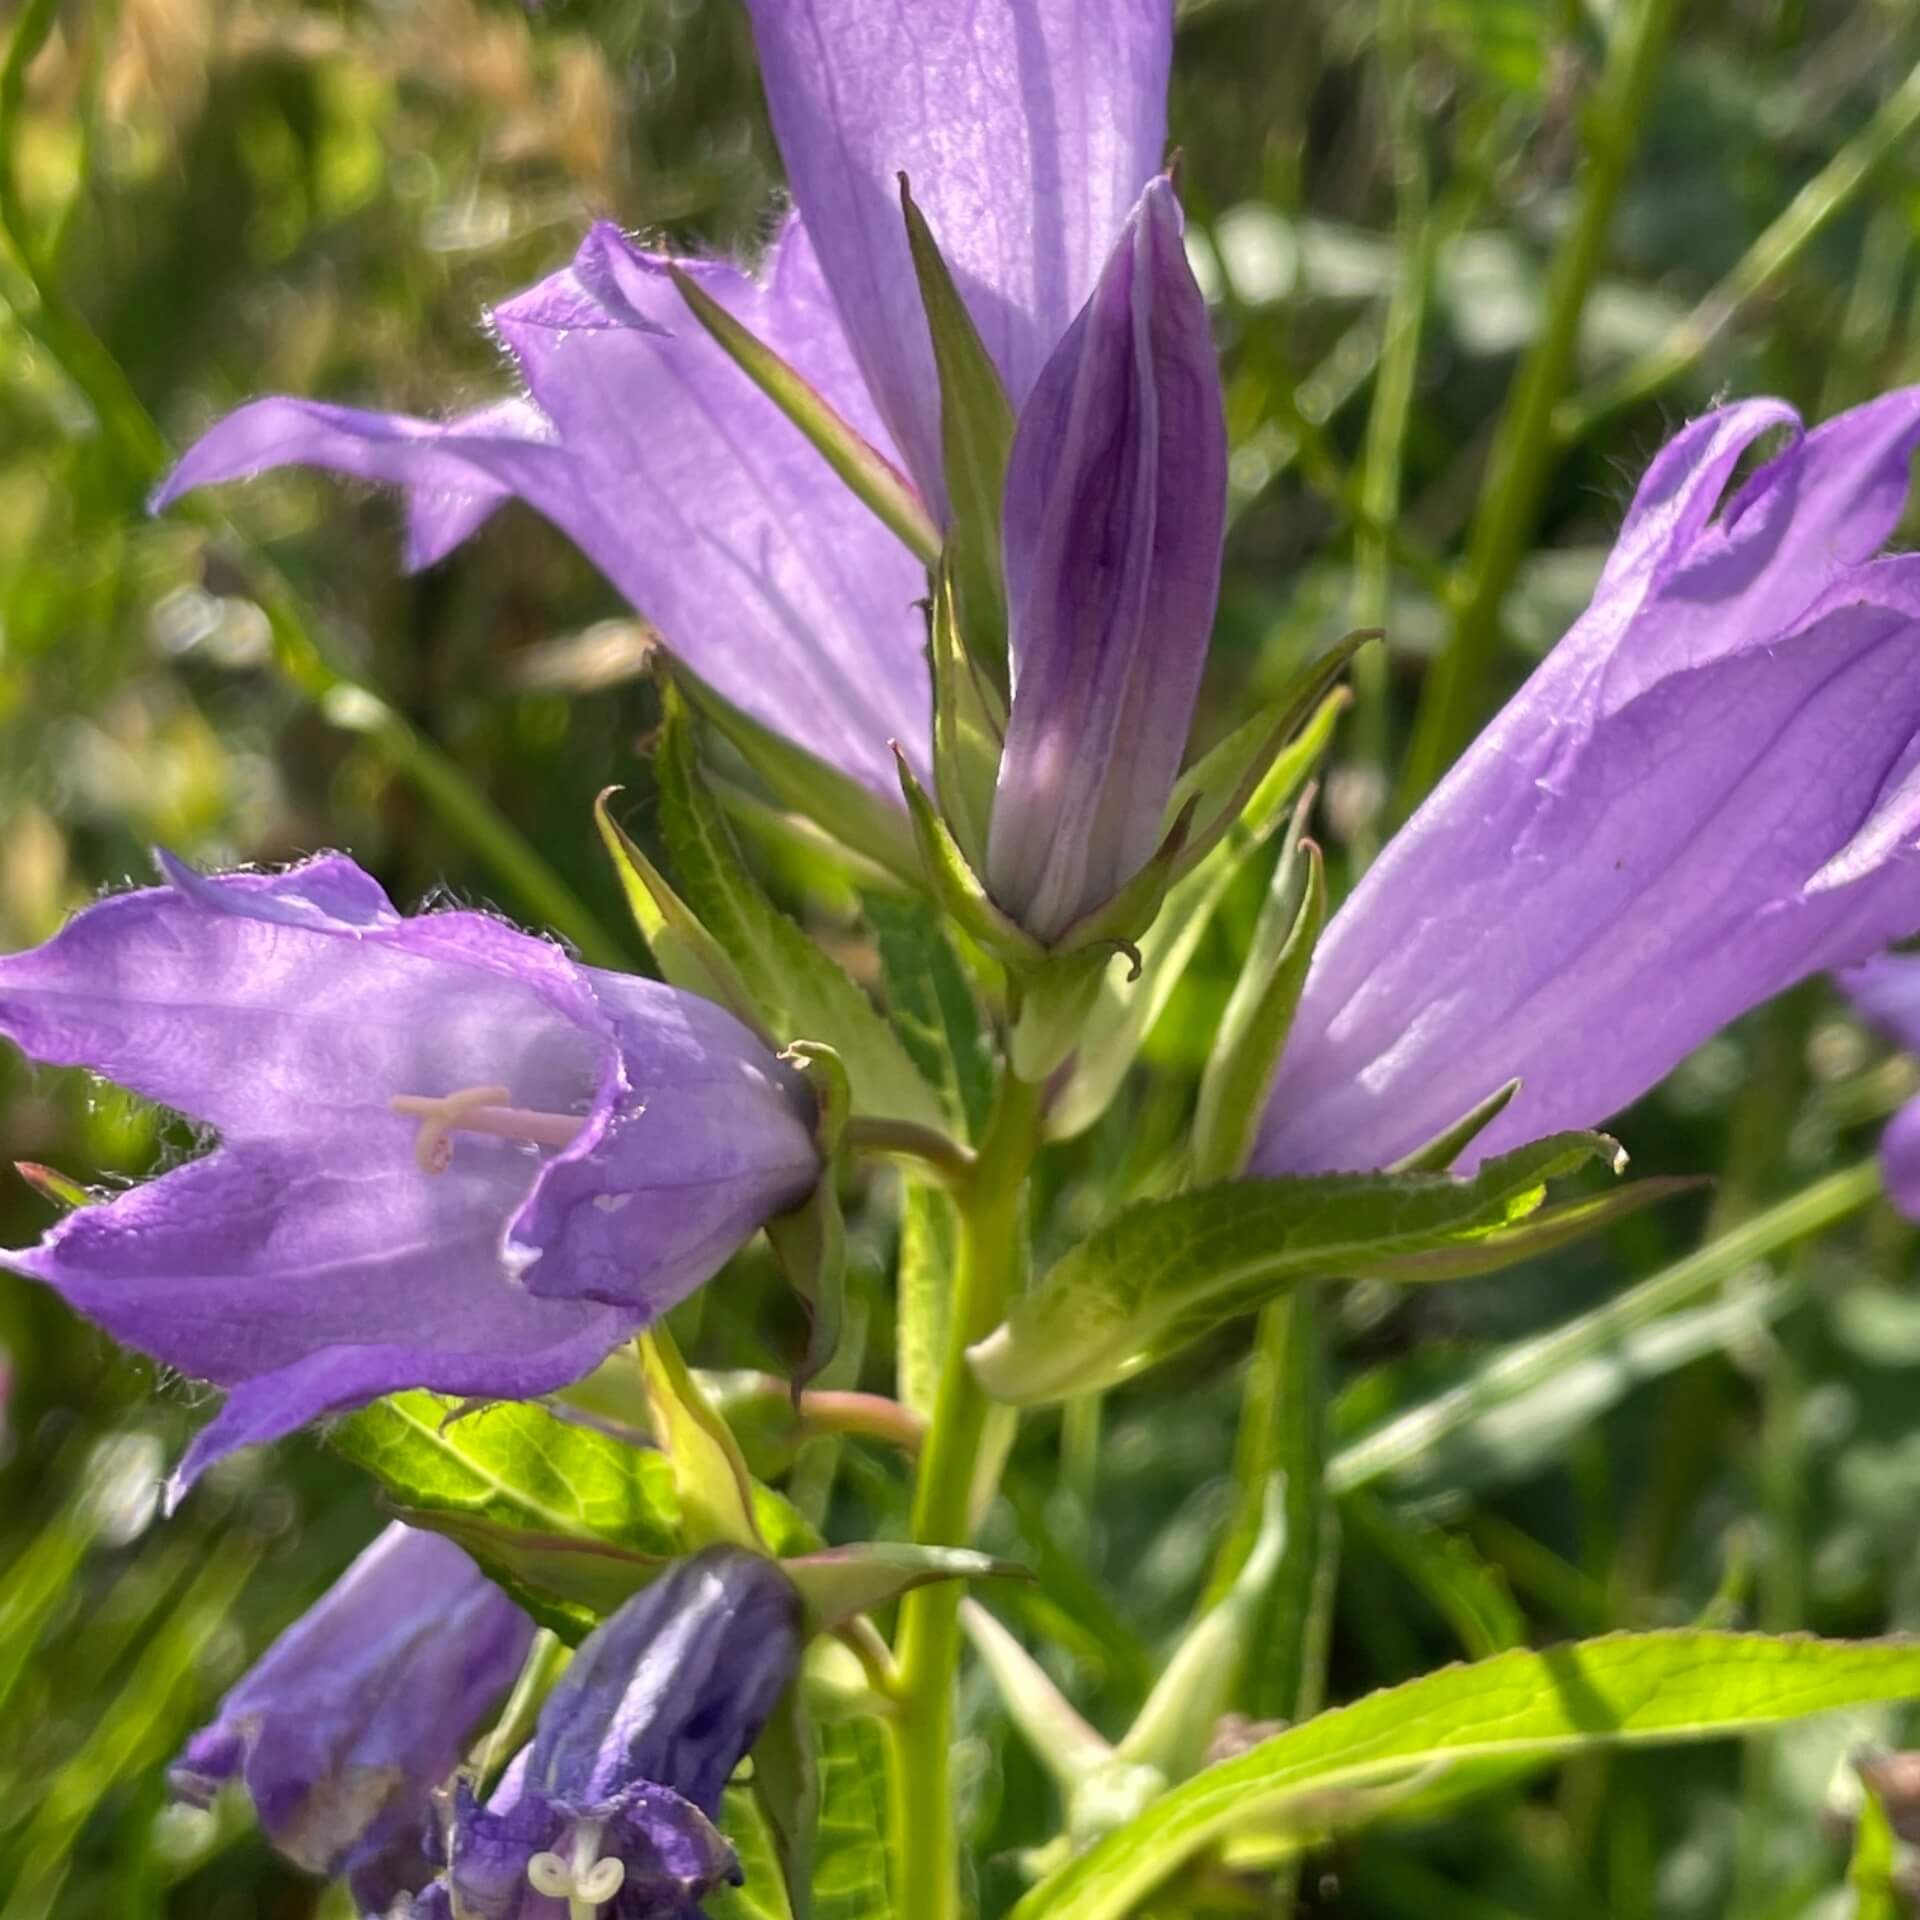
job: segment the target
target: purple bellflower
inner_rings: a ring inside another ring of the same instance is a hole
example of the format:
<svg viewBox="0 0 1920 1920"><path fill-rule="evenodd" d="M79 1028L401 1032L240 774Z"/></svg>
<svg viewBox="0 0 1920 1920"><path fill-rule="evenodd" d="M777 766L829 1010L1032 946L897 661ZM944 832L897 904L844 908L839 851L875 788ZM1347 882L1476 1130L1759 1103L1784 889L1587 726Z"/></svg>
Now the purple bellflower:
<svg viewBox="0 0 1920 1920"><path fill-rule="evenodd" d="M749 0L769 106L796 203L758 276L721 262L691 268L713 298L779 353L945 517L938 379L897 192L905 172L980 333L1022 422L1008 507L1020 599L1014 663L1029 691L1016 705L998 858L1016 900L1051 925L1150 847L1185 734L1212 605L1221 509L1219 402L1201 309L1178 253L1177 218L1162 166L1173 0ZM191 449L156 498L300 462L406 488L411 563L429 564L471 533L509 496L527 501L571 536L695 672L744 710L894 802L893 740L924 776L932 732L920 565L829 473L816 451L692 318L654 255L599 224L570 266L492 313L525 393L445 424L278 397L240 408ZM1040 710L1063 696L1090 731L1061 767L1062 726ZM1026 526L1034 491L1057 479L1070 497L1044 524ZM1065 809L1060 858L1043 860L1047 803Z"/></svg>
<svg viewBox="0 0 1920 1920"><path fill-rule="evenodd" d="M1840 972L1839 982L1860 1013L1910 1053L1920 1053L1920 953L1887 953ZM1919 1096L1905 1103L1882 1131L1880 1161L1885 1190L1901 1212L1911 1219L1920 1220L1920 1100Z"/></svg>
<svg viewBox="0 0 1920 1920"><path fill-rule="evenodd" d="M421 1920L594 1920L698 1920L702 1895L741 1878L734 1851L715 1827L725 1786L797 1671L804 1636L799 1595L772 1561L734 1548L713 1548L678 1564L602 1623L584 1642L540 1712L536 1733L483 1807L461 1782L444 1835L445 1877L416 1906Z"/></svg>
<svg viewBox="0 0 1920 1920"><path fill-rule="evenodd" d="M559 1389L708 1278L767 1218L800 1202L819 1176L809 1094L765 1046L723 1009L661 984L577 965L557 947L474 911L402 917L352 861L330 854L283 873L204 876L163 858L169 884L100 901L39 949L0 958L0 1033L40 1061L85 1066L218 1132L218 1148L114 1199L67 1215L34 1248L0 1252L0 1264L47 1284L122 1341L230 1392L175 1476L176 1495L213 1458L403 1387L512 1399Z"/></svg>
<svg viewBox="0 0 1920 1920"><path fill-rule="evenodd" d="M1893 393L1804 433L1789 407L1765 399L1735 405L1690 424L1656 458L1640 487L1588 610L1397 836L1330 925L1316 953L1252 1163L1258 1174L1382 1167L1420 1147L1515 1077L1521 1091L1472 1144L1470 1161L1558 1128L1598 1124L1636 1098L1728 1021L1810 973L1863 958L1920 925L1920 555L1881 554L1901 514L1920 425L1920 388ZM1789 437L1722 501L1742 457L1782 428Z"/></svg>
<svg viewBox="0 0 1920 1920"><path fill-rule="evenodd" d="M1045 941L1116 893L1155 853L1185 748L1218 596L1227 484L1226 422L1205 304L1186 260L1172 184L1155 180L1135 208L1093 294L1044 370L1020 418L1009 467L1004 512L1012 702L988 845L988 881L998 904Z"/></svg>
<svg viewBox="0 0 1920 1920"><path fill-rule="evenodd" d="M223 1700L214 1722L193 1737L170 1773L175 1793L204 1806L231 1780L244 1784L265 1834L279 1850L313 1873L350 1879L362 1909L384 1911L398 1893L417 1890L429 1876L420 1843L433 1791L452 1777L468 1741L511 1686L531 1644L534 1625L451 1541L393 1523L327 1593L279 1639Z"/></svg>

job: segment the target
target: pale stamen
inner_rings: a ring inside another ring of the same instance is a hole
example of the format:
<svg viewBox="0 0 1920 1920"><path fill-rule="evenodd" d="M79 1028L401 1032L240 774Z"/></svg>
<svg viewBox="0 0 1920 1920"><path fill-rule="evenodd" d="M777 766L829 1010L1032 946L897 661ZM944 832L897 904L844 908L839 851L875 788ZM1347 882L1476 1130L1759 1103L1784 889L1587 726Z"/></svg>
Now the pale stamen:
<svg viewBox="0 0 1920 1920"><path fill-rule="evenodd" d="M392 1112L420 1120L415 1146L416 1160L422 1171L432 1174L444 1173L451 1162L453 1133L466 1132L560 1149L570 1145L584 1125L578 1118L507 1106L511 1091L506 1086L481 1086L438 1096L402 1094L389 1101Z"/></svg>
<svg viewBox="0 0 1920 1920"><path fill-rule="evenodd" d="M597 1910L613 1899L624 1883L625 1863L616 1856L598 1857L602 1822L582 1821L573 1831L570 1858L551 1851L536 1854L528 1861L527 1876L535 1891L547 1897L567 1900L570 1920L595 1920Z"/></svg>

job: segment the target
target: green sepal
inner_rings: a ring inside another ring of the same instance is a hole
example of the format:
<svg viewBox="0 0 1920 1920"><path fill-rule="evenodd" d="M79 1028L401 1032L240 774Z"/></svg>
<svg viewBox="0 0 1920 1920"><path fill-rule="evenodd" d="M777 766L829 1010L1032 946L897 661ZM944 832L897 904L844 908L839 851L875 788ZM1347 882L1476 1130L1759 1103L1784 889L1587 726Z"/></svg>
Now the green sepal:
<svg viewBox="0 0 1920 1920"><path fill-rule="evenodd" d="M889 1542L866 1542L821 1550L783 1561L782 1569L802 1595L809 1631L821 1635L916 1588L946 1580L1031 1579L1022 1566L968 1549Z"/></svg>
<svg viewBox="0 0 1920 1920"><path fill-rule="evenodd" d="M898 184L910 251L931 339L940 392L943 463L951 518L943 559L954 580L960 628L972 657L1004 677L1007 640L1001 529L1004 488L1016 419L997 371L926 222L911 195L908 179L902 172Z"/></svg>
<svg viewBox="0 0 1920 1920"><path fill-rule="evenodd" d="M1036 1084L1048 1079L1080 1044L1110 968L1122 963L1128 976L1136 979L1141 966L1138 951L1117 940L1049 960L1018 980L1007 1044L1010 1067L1019 1079Z"/></svg>
<svg viewBox="0 0 1920 1920"><path fill-rule="evenodd" d="M670 681L663 686L663 722L656 751L661 831L686 901L728 956L760 1014L759 1025L781 1039L800 1038L831 1044L846 1067L857 1108L863 1115L903 1120L941 1131L948 1125L942 1104L909 1057L898 1038L852 978L773 903L744 860L729 823L702 776L695 752L691 718L679 689Z"/></svg>
<svg viewBox="0 0 1920 1920"><path fill-rule="evenodd" d="M1136 982L1124 970L1110 969L1102 976L1101 992L1077 1039L1075 1065L1066 1087L1048 1110L1048 1138L1068 1139L1093 1123L1111 1102L1151 1027L1166 1006L1202 940L1214 912L1245 864L1269 840L1323 753L1348 695L1338 688L1324 698L1309 721L1272 766L1243 815L1201 863L1172 885L1153 924L1143 931L1136 944L1143 972Z"/></svg>
<svg viewBox="0 0 1920 1920"><path fill-rule="evenodd" d="M1183 815L1191 812L1196 822L1185 841L1173 873L1174 880L1191 871L1262 796L1262 788L1282 764L1289 744L1318 725L1318 710L1336 691L1336 684L1361 645L1379 637L1379 629L1361 629L1347 634L1323 656L1297 675L1274 703L1221 742L1177 782L1165 815L1168 834ZM1333 715L1346 701L1342 689Z"/></svg>
<svg viewBox="0 0 1920 1920"><path fill-rule="evenodd" d="M953 574L944 564L935 578L929 623L930 662L934 689L934 769L936 793L956 843L968 864L976 871L984 868L999 768L1008 718L1005 698L964 643Z"/></svg>
<svg viewBox="0 0 1920 1920"><path fill-rule="evenodd" d="M1201 1769L1218 1722L1233 1704L1250 1649L1250 1639L1262 1620L1266 1589L1280 1568L1288 1537L1284 1476L1276 1475L1266 1486L1258 1532L1248 1556L1227 1592L1201 1615L1168 1660L1155 1687L1116 1749L1117 1760L1154 1769L1168 1782L1180 1781Z"/></svg>
<svg viewBox="0 0 1920 1920"><path fill-rule="evenodd" d="M1005 963L1027 971L1039 968L1046 960L1046 949L994 904L976 870L958 844L950 826L919 783L903 753L896 747L900 779L926 877L941 905L966 934Z"/></svg>
<svg viewBox="0 0 1920 1920"><path fill-rule="evenodd" d="M733 962L657 868L612 816L608 803L620 788L604 788L593 805L596 825L617 872L633 917L667 983L724 1005L769 1047L776 1043L764 1024L758 1006Z"/></svg>
<svg viewBox="0 0 1920 1920"><path fill-rule="evenodd" d="M1318 846L1299 837L1297 818L1257 926L1246 963L1237 979L1201 1080L1191 1141L1192 1179L1201 1185L1238 1176L1249 1158L1306 980L1309 963L1326 919L1327 895L1323 861Z"/></svg>
<svg viewBox="0 0 1920 1920"><path fill-rule="evenodd" d="M655 672L670 677L694 710L723 736L784 805L817 824L831 839L916 890L923 884L912 834L899 810L866 786L748 714L678 661L657 655Z"/></svg>
<svg viewBox="0 0 1920 1920"><path fill-rule="evenodd" d="M14 1168L23 1181L43 1198L64 1212L95 1204L95 1198L84 1185L57 1170L33 1161L17 1161Z"/></svg>
<svg viewBox="0 0 1920 1920"><path fill-rule="evenodd" d="M1140 960L1132 945L1153 923L1172 885L1197 864L1186 859L1198 801L1189 801L1168 827L1159 847L1146 864L1102 904L1068 926L1054 944L1053 951L1063 956L1102 947L1128 951L1136 976Z"/></svg>
<svg viewBox="0 0 1920 1920"><path fill-rule="evenodd" d="M822 1154L822 1173L806 1199L793 1209L767 1220L764 1230L787 1280L807 1307L810 1328L807 1349L791 1380L795 1403L802 1389L820 1374L839 1347L845 1316L846 1235L837 1182L841 1140L851 1108L851 1088L844 1068L833 1048L801 1040L789 1047L783 1057L797 1061L808 1071L817 1096L816 1142Z"/></svg>
<svg viewBox="0 0 1920 1920"><path fill-rule="evenodd" d="M1546 1238L1534 1234L1550 1182L1595 1161L1617 1168L1620 1148L1604 1135L1575 1132L1553 1135L1485 1162L1472 1175L1368 1173L1233 1181L1138 1203L1120 1212L1056 1264L994 1333L968 1350L974 1373L989 1395L1016 1404L1040 1404L1110 1386L1303 1280L1339 1276L1427 1282L1493 1270L1612 1217L1607 1196L1546 1210Z"/></svg>
<svg viewBox="0 0 1920 1920"><path fill-rule="evenodd" d="M535 1635L512 1690L493 1725L472 1756L474 1791L484 1801L517 1753L535 1736L539 1710L568 1663L571 1654L563 1639L544 1627Z"/></svg>
<svg viewBox="0 0 1920 1920"><path fill-rule="evenodd" d="M1509 1081L1421 1146L1388 1167L1389 1172L1438 1172L1447 1170L1465 1149L1503 1112L1520 1090L1522 1082L1517 1078Z"/></svg>
<svg viewBox="0 0 1920 1920"><path fill-rule="evenodd" d="M691 1373L665 1323L658 1323L637 1336L653 1432L671 1464L680 1504L682 1534L689 1551L723 1543L766 1554L769 1550L755 1513L752 1477L735 1437Z"/></svg>
<svg viewBox="0 0 1920 1920"><path fill-rule="evenodd" d="M688 309L720 346L814 446L839 478L917 557L930 567L938 560L942 544L940 532L907 478L839 414L802 374L730 314L679 267L669 264L667 271Z"/></svg>

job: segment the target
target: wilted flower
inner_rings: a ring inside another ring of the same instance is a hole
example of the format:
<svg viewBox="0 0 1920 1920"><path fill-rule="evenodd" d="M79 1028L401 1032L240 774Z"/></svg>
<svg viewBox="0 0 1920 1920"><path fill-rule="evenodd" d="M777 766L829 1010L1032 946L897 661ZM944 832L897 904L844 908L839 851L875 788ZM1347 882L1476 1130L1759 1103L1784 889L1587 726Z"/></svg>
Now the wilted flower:
<svg viewBox="0 0 1920 1920"><path fill-rule="evenodd" d="M1331 924L1316 955L1253 1162L1260 1173L1382 1166L1422 1145L1515 1077L1522 1090L1470 1149L1473 1160L1556 1128L1597 1123L1629 1103L1726 1022L1812 972L1862 958L1920 925L1920 556L1880 554L1903 509L1920 421L1920 389L1905 389L1802 433L1792 410L1769 399L1735 405L1688 426L1656 459L1640 487L1589 609L1392 843ZM1736 465L1762 436L1785 427L1792 438L1720 504Z"/></svg>
<svg viewBox="0 0 1920 1920"><path fill-rule="evenodd" d="M1920 954L1888 954L1878 956L1839 973L1840 983L1861 1013L1909 1052L1920 1053ZM1907 1217L1920 1220L1920 1097L1905 1103L1884 1129L1879 1147L1885 1191Z"/></svg>
<svg viewBox="0 0 1920 1920"><path fill-rule="evenodd" d="M744 1551L717 1547L676 1565L588 1636L540 1712L536 1734L484 1807L461 1785L445 1837L446 1876L418 1905L421 1916L469 1915L488 1920L579 1920L605 1908L609 1920L691 1920L704 1893L740 1877L734 1852L714 1825L726 1785L796 1671L803 1639L799 1595L773 1562Z"/></svg>
<svg viewBox="0 0 1920 1920"><path fill-rule="evenodd" d="M1045 368L1020 419L1007 477L1005 523L1012 703L989 840L988 881L999 904L1041 939L1051 939L1112 896L1154 854L1185 748L1217 601L1226 497L1226 427L1207 311L1182 249L1180 211L1169 181L1157 179L1140 199L1091 299Z"/></svg>
<svg viewBox="0 0 1920 1920"><path fill-rule="evenodd" d="M420 1845L431 1793L454 1773L468 1740L511 1685L530 1646L534 1626L451 1541L395 1523L387 1528L330 1590L278 1640L223 1700L213 1723L194 1736L170 1773L175 1792L204 1806L231 1780L244 1784L266 1834L277 1848L312 1873L350 1877L363 1908L383 1910L397 1892L418 1888L428 1876Z"/></svg>
<svg viewBox="0 0 1920 1920"><path fill-rule="evenodd" d="M80 1064L219 1131L216 1150L102 1205L76 1209L30 1249L0 1253L4 1265L48 1284L126 1343L232 1391L181 1467L177 1486L229 1449L278 1437L314 1417L405 1387L520 1398L562 1387L710 1276L766 1218L799 1202L819 1175L807 1095L790 1071L728 1013L686 992L576 964L557 947L474 911L400 917L371 878L338 855L278 873L203 877L166 860L170 884L101 901L40 948L0 959L0 1033L43 1062Z"/></svg>
<svg viewBox="0 0 1920 1920"><path fill-rule="evenodd" d="M1001 857L1012 884L1057 914L1151 835L1187 725L1218 560L1217 396L1165 186L1128 217L1162 164L1172 0L934 0L883 8L864 0L759 0L751 7L769 104L796 202L759 277L720 262L692 268L704 291L784 358L945 517L938 380L895 184L905 172L1017 411L1035 394L1038 418L1023 430L1027 476L1009 500L1026 516L1034 487L1055 470L1078 483L1071 528L1011 526L1032 599L1015 663L1035 676L1008 781L1016 821ZM931 731L921 564L830 474L815 450L688 313L657 255L597 225L570 266L492 314L528 394L447 424L280 398L241 408L191 449L158 497L299 462L408 488L411 562L431 563L516 495L565 529L697 673L745 710L889 799L897 798L890 740L924 773ZM1054 792L1053 733L1033 710L1061 672L1087 678L1126 662L1088 718L1086 793L1059 793L1075 809L1064 872L1040 880L1029 808ZM1073 557L1071 579L1096 591L1070 630L1058 621L1059 536L1105 520L1103 550ZM1118 243L1106 298L1044 384L1041 377ZM1104 791L1113 758L1139 750L1139 790L1126 805ZM1111 419L1075 421L1074 406L1120 408ZM1089 475L1099 449L1117 456L1111 475ZM1104 503L1084 491L1094 476L1115 488ZM1191 426L1199 439L1177 453L1166 443Z"/></svg>

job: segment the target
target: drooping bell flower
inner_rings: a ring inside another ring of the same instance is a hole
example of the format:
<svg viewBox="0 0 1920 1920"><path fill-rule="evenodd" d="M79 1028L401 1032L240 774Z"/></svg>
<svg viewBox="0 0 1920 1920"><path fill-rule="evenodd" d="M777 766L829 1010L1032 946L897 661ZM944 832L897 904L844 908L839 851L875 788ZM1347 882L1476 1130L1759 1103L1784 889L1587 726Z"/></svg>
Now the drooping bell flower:
<svg viewBox="0 0 1920 1920"><path fill-rule="evenodd" d="M1920 1054L1920 953L1887 953L1840 972L1839 983L1861 1014L1908 1052ZM1881 1137L1879 1153L1884 1188L1901 1213L1920 1221L1920 1097L1908 1100L1886 1125Z"/></svg>
<svg viewBox="0 0 1920 1920"><path fill-rule="evenodd" d="M316 1875L349 1878L363 1910L384 1912L397 1894L418 1890L429 1876L421 1845L431 1794L452 1776L470 1741L513 1684L533 1638L533 1624L452 1542L396 1523L388 1527L319 1601L278 1639L221 1703L213 1723L192 1737L169 1775L176 1794L204 1806L231 1780L244 1785L265 1834L280 1851Z"/></svg>
<svg viewBox="0 0 1920 1920"><path fill-rule="evenodd" d="M402 1387L511 1399L552 1391L587 1373L615 1345L699 1286L769 1217L799 1202L819 1175L809 1097L788 1068L727 1012L688 993L576 964L557 947L474 911L402 917L351 860L327 855L283 873L205 877L165 860L169 884L100 901L39 949L0 958L0 1033L37 1061L84 1066L219 1133L216 1149L103 1204L76 1209L30 1249L0 1252L0 1264L47 1284L123 1342L230 1392L176 1475L175 1496L212 1458Z"/></svg>
<svg viewBox="0 0 1920 1920"><path fill-rule="evenodd" d="M1223 404L1206 308L1183 251L1181 214L1170 180L1155 180L1135 208L1092 296L1045 367L1019 419L1005 492L1004 546L1009 595L1012 700L988 847L988 880L998 904L1044 941L1114 895L1155 853L1187 740L1217 601L1226 500L1227 452Z"/></svg>
<svg viewBox="0 0 1920 1920"><path fill-rule="evenodd" d="M897 804L893 739L924 776L932 735L920 564L832 475L816 451L693 319L666 275L666 261L597 225L569 267L495 309L491 320L526 394L447 423L287 399L262 400L224 419L186 455L157 498L302 463L407 488L410 562L424 566L467 537L508 497L522 498L568 533L694 671L747 712ZM905 171L1017 410L1088 296L1137 199L1161 165L1173 0L754 0L752 11L770 109L797 205L757 274L717 261L692 268L706 292L781 355L886 459L904 465L937 520L943 515L938 382L899 207L896 177Z"/></svg>
<svg viewBox="0 0 1920 1920"><path fill-rule="evenodd" d="M736 1856L716 1825L725 1786L797 1670L803 1638L799 1596L774 1562L735 1548L713 1548L677 1565L614 1613L584 1642L539 1713L536 1734L483 1807L462 1783L443 1837L445 1876L417 1905L423 1920L454 1914L495 1920L696 1920L702 1895L740 1879Z"/></svg>
<svg viewBox="0 0 1920 1920"><path fill-rule="evenodd" d="M1768 399L1734 405L1686 427L1656 459L1641 484L1589 608L1389 846L1329 926L1316 954L1252 1163L1260 1174L1381 1167L1424 1145L1514 1077L1521 1091L1472 1145L1471 1161L1558 1128L1598 1124L1630 1103L1727 1022L1810 973L1861 959L1920 926L1920 556L1880 553L1901 515L1920 426L1920 389L1906 389L1803 432L1792 409ZM1785 429L1787 440L1728 493L1736 469L1766 436Z"/></svg>

